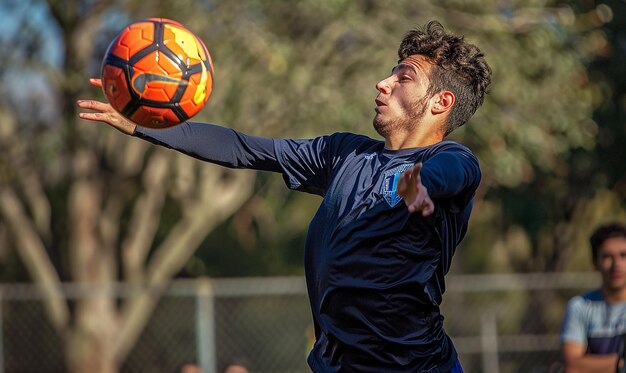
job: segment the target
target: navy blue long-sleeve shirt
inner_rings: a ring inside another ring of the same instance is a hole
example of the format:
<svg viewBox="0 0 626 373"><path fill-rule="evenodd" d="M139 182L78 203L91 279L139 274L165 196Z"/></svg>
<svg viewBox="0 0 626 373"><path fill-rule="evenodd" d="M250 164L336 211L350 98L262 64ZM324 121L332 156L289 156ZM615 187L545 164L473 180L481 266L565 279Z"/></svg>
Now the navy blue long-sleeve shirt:
<svg viewBox="0 0 626 373"><path fill-rule="evenodd" d="M480 171L477 159L465 146L447 140L427 147L396 150L385 149L384 142L359 135L342 133L302 140L272 139L250 136L219 126L195 123L186 123L166 130L138 129L135 136L172 148L194 157L228 167L280 172L289 188L320 195L323 200L309 227L305 249L305 268L308 291L316 334L316 341L307 361L314 372L449 372L458 358L451 341L445 332L439 308L445 288L444 275L448 272L454 252L466 232L474 194L480 181ZM418 162L422 162L421 179L435 205L435 213L428 217L410 213L395 190L401 173Z"/></svg>

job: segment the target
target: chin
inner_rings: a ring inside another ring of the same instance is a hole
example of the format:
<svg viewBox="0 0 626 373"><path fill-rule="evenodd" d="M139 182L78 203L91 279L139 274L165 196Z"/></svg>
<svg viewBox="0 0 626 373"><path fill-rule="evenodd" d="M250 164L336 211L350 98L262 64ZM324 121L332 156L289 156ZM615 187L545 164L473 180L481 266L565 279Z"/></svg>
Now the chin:
<svg viewBox="0 0 626 373"><path fill-rule="evenodd" d="M377 116L373 119L373 126L377 133L383 137L384 137L388 136L391 131L391 127L393 127L388 123L387 123L380 119L377 114Z"/></svg>
<svg viewBox="0 0 626 373"><path fill-rule="evenodd" d="M621 282L612 282L609 287L613 293L614 292L626 291L626 283L623 281L619 281Z"/></svg>

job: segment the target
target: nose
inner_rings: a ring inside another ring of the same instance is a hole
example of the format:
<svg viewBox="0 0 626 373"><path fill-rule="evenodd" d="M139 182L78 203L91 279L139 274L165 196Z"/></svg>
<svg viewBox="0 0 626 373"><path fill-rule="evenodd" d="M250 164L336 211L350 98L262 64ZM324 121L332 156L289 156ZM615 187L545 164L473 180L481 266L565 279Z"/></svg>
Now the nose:
<svg viewBox="0 0 626 373"><path fill-rule="evenodd" d="M376 84L376 89L381 93L386 94L390 92L389 78L387 78L380 81Z"/></svg>

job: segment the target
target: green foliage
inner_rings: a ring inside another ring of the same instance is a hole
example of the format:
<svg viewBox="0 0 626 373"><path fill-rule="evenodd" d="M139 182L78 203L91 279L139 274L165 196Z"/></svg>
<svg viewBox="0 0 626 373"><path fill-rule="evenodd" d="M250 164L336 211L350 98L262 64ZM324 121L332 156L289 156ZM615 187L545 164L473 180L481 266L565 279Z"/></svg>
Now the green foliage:
<svg viewBox="0 0 626 373"><path fill-rule="evenodd" d="M524 93L516 99L527 107L516 120L508 124L509 133L495 134L497 141L489 143L491 160L483 158L483 169L491 170L494 164L509 162L512 177L501 179L495 170L496 185L485 193L483 201L479 202L463 256L492 255L492 259L475 267L464 266L464 271L532 271L591 270L588 254L588 236L597 225L616 219L624 220L624 191L619 187L624 181L624 175L618 164L623 157L622 147L616 145L624 140L623 119L624 109L615 104L624 93L623 78L624 49L618 40L626 20L623 5L618 0L595 4L576 2L556 8L552 14L559 23L549 29L556 29L551 42L562 40L560 47L543 50L532 49L535 61L543 60L544 66L549 68L534 85L526 85L537 71L535 64L524 72L534 72L509 87L523 87ZM485 205L498 208L495 215L482 216ZM608 5L614 12L612 19L606 16ZM515 247L524 247L521 257ZM523 106L516 101L514 107ZM511 234L521 230L523 234Z"/></svg>

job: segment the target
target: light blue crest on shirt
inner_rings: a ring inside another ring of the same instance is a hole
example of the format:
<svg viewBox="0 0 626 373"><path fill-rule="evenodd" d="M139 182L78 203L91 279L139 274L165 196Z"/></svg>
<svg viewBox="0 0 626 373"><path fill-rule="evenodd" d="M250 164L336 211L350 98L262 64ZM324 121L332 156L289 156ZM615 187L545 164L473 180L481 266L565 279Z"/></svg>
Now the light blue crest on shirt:
<svg viewBox="0 0 626 373"><path fill-rule="evenodd" d="M399 203L402 199L397 193L397 185L401 175L404 171L413 166L413 163L399 165L399 166L389 170L383 172L383 181L380 192L390 207L393 207Z"/></svg>

